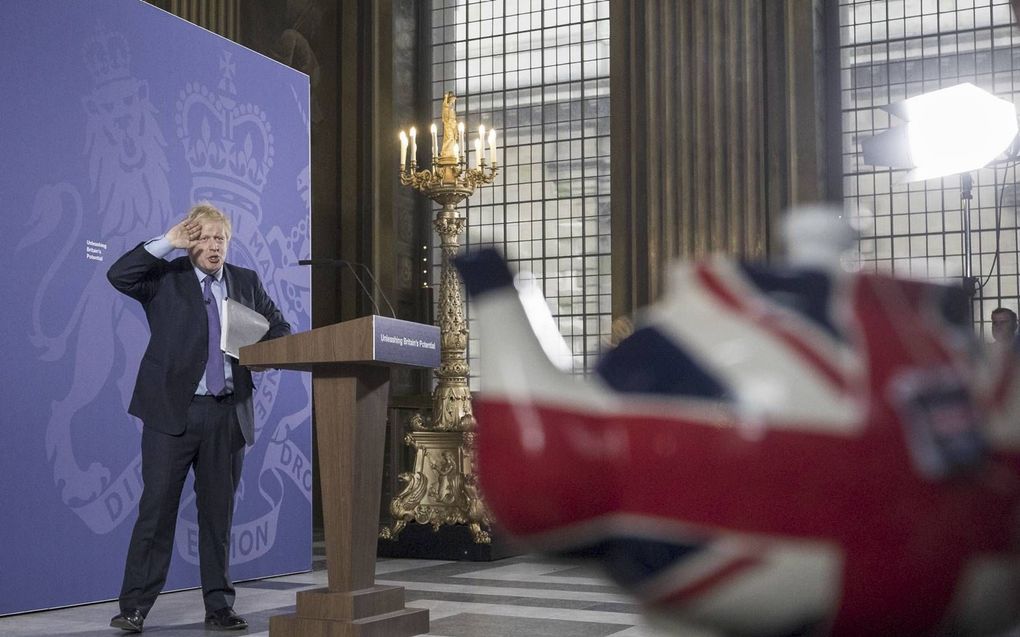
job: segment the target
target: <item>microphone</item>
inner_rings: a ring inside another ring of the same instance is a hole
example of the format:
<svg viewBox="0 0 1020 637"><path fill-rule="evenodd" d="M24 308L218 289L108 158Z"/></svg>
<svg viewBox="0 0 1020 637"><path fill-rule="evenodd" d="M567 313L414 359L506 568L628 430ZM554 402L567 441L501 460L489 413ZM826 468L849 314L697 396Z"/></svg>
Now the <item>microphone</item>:
<svg viewBox="0 0 1020 637"><path fill-rule="evenodd" d="M368 297L374 308L376 313L381 315L382 313L372 294L362 279L355 270L353 266L357 266L363 269L371 281L375 290L379 293L389 310L392 318L396 318L396 314L390 302L369 268L362 263L352 262L342 259L303 259L298 261L298 265L324 266L328 266L332 267L343 266L347 267L364 293Z"/></svg>

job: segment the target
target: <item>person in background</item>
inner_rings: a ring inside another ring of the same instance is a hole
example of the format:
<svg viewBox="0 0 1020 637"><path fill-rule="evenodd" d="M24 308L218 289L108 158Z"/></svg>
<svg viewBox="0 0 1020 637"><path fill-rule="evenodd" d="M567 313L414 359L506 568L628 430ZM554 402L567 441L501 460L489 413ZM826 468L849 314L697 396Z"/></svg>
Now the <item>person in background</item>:
<svg viewBox="0 0 1020 637"><path fill-rule="evenodd" d="M1010 348L1015 347L1018 325L1018 319L1017 315L1013 310L1002 307L998 307L991 312L991 331L993 340L996 344L1006 348Z"/></svg>

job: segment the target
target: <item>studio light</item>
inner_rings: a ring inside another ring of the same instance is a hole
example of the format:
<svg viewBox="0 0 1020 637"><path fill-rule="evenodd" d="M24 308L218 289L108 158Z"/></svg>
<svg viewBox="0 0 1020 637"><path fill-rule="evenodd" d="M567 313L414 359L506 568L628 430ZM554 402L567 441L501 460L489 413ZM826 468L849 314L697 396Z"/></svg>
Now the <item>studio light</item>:
<svg viewBox="0 0 1020 637"><path fill-rule="evenodd" d="M1011 102L1001 99L969 83L964 83L880 107L906 123L862 141L863 160L866 164L909 169L904 181L916 181L971 171L985 166L1005 151L1016 137L1018 132L1016 108Z"/></svg>

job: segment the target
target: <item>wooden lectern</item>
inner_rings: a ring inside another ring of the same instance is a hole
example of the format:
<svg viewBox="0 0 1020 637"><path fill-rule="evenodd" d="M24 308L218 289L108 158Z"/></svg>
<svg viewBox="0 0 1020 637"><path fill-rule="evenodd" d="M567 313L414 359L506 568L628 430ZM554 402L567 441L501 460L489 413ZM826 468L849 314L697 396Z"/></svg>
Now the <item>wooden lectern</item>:
<svg viewBox="0 0 1020 637"><path fill-rule="evenodd" d="M402 637L429 632L428 610L404 607L404 588L375 585L375 566L390 366L439 367L439 331L436 327L377 316L370 316L244 347L240 351L240 364L312 372L314 412L322 490L328 588L297 592L296 613L270 617L270 637Z"/></svg>

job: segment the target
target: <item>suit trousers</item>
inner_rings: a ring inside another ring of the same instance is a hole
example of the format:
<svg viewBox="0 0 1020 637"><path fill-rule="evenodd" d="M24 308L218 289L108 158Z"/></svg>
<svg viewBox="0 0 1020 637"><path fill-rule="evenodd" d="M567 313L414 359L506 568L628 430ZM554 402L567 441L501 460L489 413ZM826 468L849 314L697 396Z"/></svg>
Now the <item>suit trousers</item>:
<svg viewBox="0 0 1020 637"><path fill-rule="evenodd" d="M146 616L165 583L173 551L175 530L181 493L189 470L194 470L199 533L198 539L200 570L204 603L207 614L233 605L235 593L229 574L229 551L235 492L241 478L245 442L237 421L232 397L196 396L189 405L185 431L180 435L165 434L148 427L143 428L141 445L143 489L129 546L119 603L122 611L138 609Z"/></svg>

